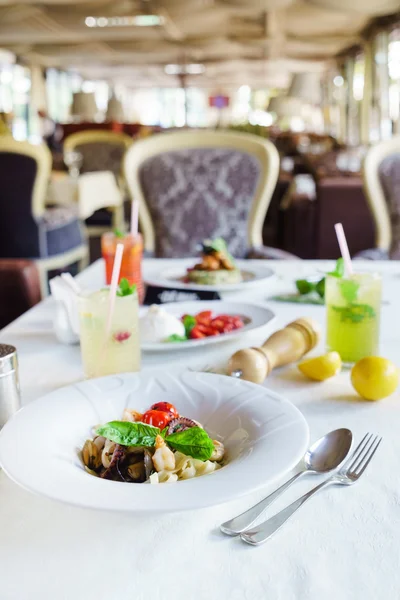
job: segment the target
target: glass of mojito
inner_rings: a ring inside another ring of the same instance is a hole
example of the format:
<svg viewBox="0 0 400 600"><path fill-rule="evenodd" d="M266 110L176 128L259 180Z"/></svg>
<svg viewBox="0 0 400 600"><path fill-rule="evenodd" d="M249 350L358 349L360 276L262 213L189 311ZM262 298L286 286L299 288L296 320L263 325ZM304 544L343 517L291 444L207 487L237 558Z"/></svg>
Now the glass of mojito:
<svg viewBox="0 0 400 600"><path fill-rule="evenodd" d="M85 376L89 378L127 372L135 372L140 370L141 358L138 317L138 296L135 288L127 283L121 282L115 301L110 334L106 340L106 328L110 293L108 288L84 295L79 296L80 332L81 352Z"/></svg>
<svg viewBox="0 0 400 600"><path fill-rule="evenodd" d="M377 355L379 348L380 316L382 287L380 274L375 273L357 273L347 277L341 277L327 274L325 286L325 301L327 313L327 346L329 351L337 351L341 356L343 363L350 365L367 356Z"/></svg>

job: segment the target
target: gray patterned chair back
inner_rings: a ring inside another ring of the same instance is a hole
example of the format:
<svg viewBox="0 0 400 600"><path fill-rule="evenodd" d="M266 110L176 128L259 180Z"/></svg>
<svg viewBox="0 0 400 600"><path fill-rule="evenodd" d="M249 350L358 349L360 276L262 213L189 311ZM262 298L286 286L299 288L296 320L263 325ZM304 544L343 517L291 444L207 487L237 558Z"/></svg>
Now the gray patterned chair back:
<svg viewBox="0 0 400 600"><path fill-rule="evenodd" d="M386 157L381 163L379 167L379 176L388 206L390 217L392 232L392 243L390 251L390 258L395 259L400 259L400 152Z"/></svg>
<svg viewBox="0 0 400 600"><path fill-rule="evenodd" d="M232 254L237 257L244 257L248 249L247 238L247 225L261 170L261 165L258 159L247 153L228 148L192 148L162 153L145 160L141 166L139 175L142 188L154 225L156 237L156 254L160 257L175 257L194 256L198 254L199 244L205 238L221 237L225 239Z"/></svg>
<svg viewBox="0 0 400 600"><path fill-rule="evenodd" d="M117 179L121 175L122 160L126 150L125 143L98 141L94 142L89 142L76 145L75 150L82 154L83 160L80 170L81 174L90 172L105 171L112 171Z"/></svg>

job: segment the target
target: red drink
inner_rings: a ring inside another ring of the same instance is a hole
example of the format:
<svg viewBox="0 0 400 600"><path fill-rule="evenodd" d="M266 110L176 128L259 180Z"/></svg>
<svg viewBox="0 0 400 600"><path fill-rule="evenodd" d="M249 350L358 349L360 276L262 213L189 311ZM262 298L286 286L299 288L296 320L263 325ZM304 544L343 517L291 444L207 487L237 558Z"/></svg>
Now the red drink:
<svg viewBox="0 0 400 600"><path fill-rule="evenodd" d="M124 248L120 273L120 279L126 278L130 284L136 284L140 303L143 303L144 291L142 279L141 266L143 251L143 242L142 237L139 233L135 238L130 233L119 237L112 232L108 232L102 235L101 242L102 254L105 262L106 278L107 286L111 283L112 270L116 251L116 247L118 243L122 243Z"/></svg>

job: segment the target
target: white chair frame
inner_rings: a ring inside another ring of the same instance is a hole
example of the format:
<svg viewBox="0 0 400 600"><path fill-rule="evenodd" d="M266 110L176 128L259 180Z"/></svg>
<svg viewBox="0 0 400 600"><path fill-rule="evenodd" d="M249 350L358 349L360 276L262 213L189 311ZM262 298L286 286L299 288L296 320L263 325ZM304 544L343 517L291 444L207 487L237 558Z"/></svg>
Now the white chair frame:
<svg viewBox="0 0 400 600"><path fill-rule="evenodd" d="M375 222L376 230L376 247L382 250L389 252L392 241L392 231L389 206L385 194L379 175L379 170L380 166L385 159L391 155L400 153L400 136L396 136L389 140L381 142L370 148L365 158L363 165L363 173L364 187L369 205Z"/></svg>
<svg viewBox="0 0 400 600"><path fill-rule="evenodd" d="M123 144L126 150L132 145L133 139L125 133L100 130L85 130L69 135L64 142L64 152L76 150L79 145L93 143L107 143L111 144L116 143ZM112 228L121 230L125 229L123 200L120 206L108 206L106 200L103 207L107 209L112 213ZM86 226L87 233L91 237L98 237L103 233L109 231L110 227L98 226ZM123 197L124 185L124 181L122 175L122 166L121 169L121 174L118 180L118 185Z"/></svg>
<svg viewBox="0 0 400 600"><path fill-rule="evenodd" d="M261 169L258 184L252 204L249 218L247 235L249 248L262 247L262 230L264 219L278 179L280 161L278 152L271 142L250 134L231 132L193 130L187 131L157 134L149 138L137 141L126 153L124 161L124 175L131 198L139 201L139 220L144 239L144 249L152 254L155 250L155 230L140 181L139 173L142 163L146 160L161 153L191 148L229 148L247 153L257 158L261 164Z"/></svg>
<svg viewBox="0 0 400 600"><path fill-rule="evenodd" d="M52 164L52 156L46 145L33 145L28 142L23 142L17 141L9 136L0 136L0 154L3 152L28 156L34 159L37 165L37 171L32 196L32 214L35 220L39 220L43 215L46 209L45 205ZM22 257L33 261L37 268L39 276L41 293L43 298L47 296L49 292L47 279L49 271L64 268L76 262L80 271L88 265L89 255L88 245L85 238L85 243L65 253L56 255L46 258L40 258Z"/></svg>

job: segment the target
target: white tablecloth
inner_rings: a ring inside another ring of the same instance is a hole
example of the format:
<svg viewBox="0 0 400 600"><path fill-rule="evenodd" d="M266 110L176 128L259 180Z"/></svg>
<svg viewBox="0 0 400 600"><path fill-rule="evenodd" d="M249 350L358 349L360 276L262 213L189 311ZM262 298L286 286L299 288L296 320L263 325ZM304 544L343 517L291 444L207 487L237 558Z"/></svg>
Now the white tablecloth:
<svg viewBox="0 0 400 600"><path fill-rule="evenodd" d="M367 430L382 434L385 441L363 477L353 488L330 488L311 500L277 536L261 547L252 547L218 533L218 524L254 503L263 493L211 509L172 515L142 517L90 511L62 505L31 494L21 489L0 472L0 600L338 600L397 600L400 596L399 544L400 534L400 434L400 394L376 403L360 402L353 391L346 371L333 380L320 384L305 381L294 366L273 373L266 385L283 394L303 412L309 424L312 440L336 427L350 427L358 440ZM15 344L18 349L24 403L82 377L79 348L59 345L52 334L52 300L48 299L0 333L0 341ZM247 293L235 294L235 298L267 303L277 314L274 330L301 316L312 316L323 322L324 307L268 302L268 295L292 291L293 278L332 266L326 262L270 262L278 275L269 285ZM392 263L365 263L362 267L378 269L384 274L384 297L381 354L400 364L400 326L398 318L398 299L400 295L400 264ZM271 328L260 335L248 335L246 340L196 352L144 356L144 370L156 365L201 367L223 363L237 347L261 343L271 332ZM273 512L316 484L320 478L314 477L301 481L275 505ZM87 285L102 284L102 265L98 262L79 277ZM146 272L160 268L160 261L146 261ZM167 261L168 266L175 266L177 261Z"/></svg>

